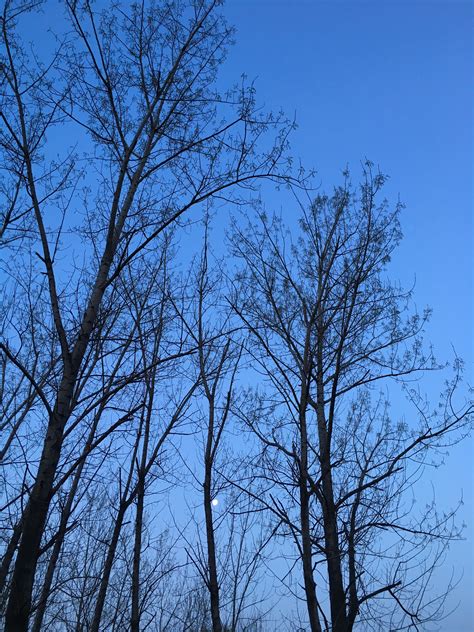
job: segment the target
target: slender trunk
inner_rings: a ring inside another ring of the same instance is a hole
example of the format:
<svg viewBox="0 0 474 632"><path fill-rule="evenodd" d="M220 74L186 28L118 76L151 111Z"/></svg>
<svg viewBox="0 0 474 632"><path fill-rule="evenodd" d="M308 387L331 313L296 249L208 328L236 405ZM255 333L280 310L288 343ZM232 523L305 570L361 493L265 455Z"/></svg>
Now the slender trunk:
<svg viewBox="0 0 474 632"><path fill-rule="evenodd" d="M348 548L349 593L348 624L348 632L352 631L355 621L359 611L359 603L357 585L356 560L356 549L355 545L356 525L357 513L361 496L361 490L357 494L352 507L349 531L347 536ZM363 483L363 474L359 480L361 486Z"/></svg>
<svg viewBox="0 0 474 632"><path fill-rule="evenodd" d="M357 594L355 559L355 554L354 535L353 532L349 535L348 542L349 572L349 597L348 620L348 624L347 628L348 632L352 632L355 621L359 611L359 604Z"/></svg>
<svg viewBox="0 0 474 632"><path fill-rule="evenodd" d="M220 616L219 593L219 588L217 570L215 539L212 511L211 482L211 476L212 462L206 459L206 469L203 490L206 530L208 561L209 581L209 587L211 610L212 626L213 632L222 632L222 625Z"/></svg>
<svg viewBox="0 0 474 632"><path fill-rule="evenodd" d="M299 414L300 436L301 445L300 446L300 474L299 481L301 536L302 544L302 560L304 584L308 614L310 624L311 632L322 632L318 610L318 603L316 595L316 584L314 580L312 558L311 526L310 525L310 496L308 490L308 444L306 414L307 390L307 378L303 376L301 393L300 410Z"/></svg>
<svg viewBox="0 0 474 632"><path fill-rule="evenodd" d="M300 453L299 476L300 518L303 575L307 609L311 632L322 632L318 609L318 603L316 593L316 585L313 572L310 514L310 494L308 490L308 437L306 411L308 406L309 380L311 371L310 350L310 328L306 333L303 363L301 374L299 412Z"/></svg>
<svg viewBox="0 0 474 632"><path fill-rule="evenodd" d="M322 357L321 350L318 354L317 398L316 408L321 466L321 482L323 494L323 523L329 586L329 593L332 628L332 632L348 632L348 625L346 609L346 601L341 564L341 555L338 535L337 514L335 506L333 488L331 458L330 443L327 430L324 407L324 393L322 371Z"/></svg>
<svg viewBox="0 0 474 632"><path fill-rule="evenodd" d="M153 408L156 378L156 366L152 372L151 377L146 379L147 407L144 422L143 442L141 456L141 461L138 470L138 478L136 488L137 501L136 506L135 531L132 576L131 599L131 632L139 632L140 628L140 576L143 520L145 493L145 480L147 472L147 461L150 436L150 430ZM155 340L154 357L157 357L159 345L159 336ZM142 353L144 363L146 367L146 356L145 347L142 340ZM139 438L141 434L142 428L140 428Z"/></svg>
<svg viewBox="0 0 474 632"><path fill-rule="evenodd" d="M346 610L346 602L341 565L341 556L338 537L337 524L337 518L334 504L332 482L332 477L328 476L322 486L326 506L323 514L325 545L329 583L331 616L333 632L348 632L348 624Z"/></svg>
<svg viewBox="0 0 474 632"><path fill-rule="evenodd" d="M89 577L89 565L88 561L90 558L90 545L92 537L89 534L83 547L82 566L82 586L79 595L79 601L78 605L75 609L76 622L74 628L74 632L82 632L87 625L88 624L86 611L87 607L85 603L86 600L87 584Z"/></svg>
<svg viewBox="0 0 474 632"><path fill-rule="evenodd" d="M144 484L143 473L139 473L140 478L138 484L137 500L135 526L135 534L133 558L132 580L131 599L131 632L139 632L140 628L140 610L139 606L141 553L144 503L144 492L145 488Z"/></svg>
<svg viewBox="0 0 474 632"><path fill-rule="evenodd" d="M85 461L82 461L77 470L62 513L59 527L56 538L46 571L33 625L31 632L41 632L43 620L46 609L48 599L51 593L51 587L56 567L64 540L67 529L68 522L72 512L72 507L81 476Z"/></svg>
<svg viewBox="0 0 474 632"><path fill-rule="evenodd" d="M302 471L300 485L300 514L301 526L302 554L303 577L307 608L311 632L322 632L318 610L318 604L316 594L316 585L313 574L312 553L312 547L310 530L309 509L309 496L306 482Z"/></svg>
<svg viewBox="0 0 474 632"><path fill-rule="evenodd" d="M131 455L129 472L123 490L120 485L120 491L119 496L120 500L118 512L103 569L92 622L90 628L90 632L99 632L99 628L105 603L106 595L119 539L126 511L133 502L136 497L138 489L138 483L131 490L134 469L141 436L142 424L140 424L140 428L136 440L134 448Z"/></svg>
<svg viewBox="0 0 474 632"><path fill-rule="evenodd" d="M203 495L205 516L209 581L208 585L210 596L212 627L213 632L222 632L222 625L220 616L219 591L214 530L212 510L212 480L213 458L214 434L214 401L213 394L210 390L207 393L209 405L209 415L207 433L207 439L205 455L205 473L203 487Z"/></svg>
<svg viewBox="0 0 474 632"><path fill-rule="evenodd" d="M99 628L105 603L106 596L111 573L119 539L126 511L130 503L129 500L125 501L122 497L111 540L109 544L106 558L103 570L93 618L89 632L99 632Z"/></svg>

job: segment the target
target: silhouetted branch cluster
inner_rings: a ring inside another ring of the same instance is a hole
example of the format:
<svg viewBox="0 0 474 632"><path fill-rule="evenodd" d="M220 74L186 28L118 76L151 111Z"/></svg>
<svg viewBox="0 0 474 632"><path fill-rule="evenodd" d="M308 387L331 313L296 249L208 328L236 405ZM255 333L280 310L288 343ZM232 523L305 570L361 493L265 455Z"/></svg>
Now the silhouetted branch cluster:
<svg viewBox="0 0 474 632"><path fill-rule="evenodd" d="M379 199L385 178L367 162L360 186L353 187L348 173L332 195L319 195L301 207L299 224L286 228L280 218L267 216L254 199L262 181L307 192L304 172L295 173L288 151L292 121L259 109L253 85L244 80L226 93L217 92L218 72L234 35L216 0L173 0L125 4L67 0L59 6L58 31L37 37L52 3L6 0L1 17L0 98L0 240L3 248L0 320L0 462L1 516L0 616L5 632L75 631L258 632L277 629L346 632L355 629L418 629L440 617L449 586L435 591L431 583L449 542L459 536L452 510L444 515L434 501L421 508L414 503L414 486L445 447L462 439L472 420L472 404L459 404L463 363L459 359L437 409L424 399L418 378L440 368L421 337L430 312L416 313L409 293L387 279L387 263L400 240L399 209ZM222 261L214 255L216 214L225 205L238 210ZM198 234L199 248L188 242Z"/></svg>

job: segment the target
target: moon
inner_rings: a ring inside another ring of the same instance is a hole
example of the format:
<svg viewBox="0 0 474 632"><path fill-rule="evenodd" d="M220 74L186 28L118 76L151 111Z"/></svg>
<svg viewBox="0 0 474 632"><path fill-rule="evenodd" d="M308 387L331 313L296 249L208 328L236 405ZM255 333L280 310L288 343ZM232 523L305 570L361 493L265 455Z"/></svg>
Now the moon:
<svg viewBox="0 0 474 632"><path fill-rule="evenodd" d="M216 507L219 503L219 502L217 498L213 498L211 502L212 506Z"/></svg>

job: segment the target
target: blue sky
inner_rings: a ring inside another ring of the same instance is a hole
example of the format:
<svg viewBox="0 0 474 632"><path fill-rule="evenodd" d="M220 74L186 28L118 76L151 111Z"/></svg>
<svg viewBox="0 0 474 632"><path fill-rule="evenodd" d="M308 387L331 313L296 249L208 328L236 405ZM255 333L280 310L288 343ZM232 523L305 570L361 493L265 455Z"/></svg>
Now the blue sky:
<svg viewBox="0 0 474 632"><path fill-rule="evenodd" d="M395 201L398 195L407 206L402 216L404 239L391 265L391 274L409 287L416 279L415 298L420 309L427 304L435 310L427 332L439 359L452 359L452 346L466 362L466 377L473 385L473 178L473 6L467 2L386 2L294 0L230 0L223 11L237 29L237 40L223 72L223 78L233 78L245 72L250 80L256 79L257 97L271 109L283 108L290 117L295 113L299 127L292 138L292 151L306 166L316 168L322 188L331 189L346 164L357 174L362 159L369 158L391 177L385 192ZM452 546L443 574L447 575L464 567L464 574L451 603L461 602L459 608L444 622L443 632L466 632L474 629L472 609L473 523L473 445L471 440L451 450L444 469L433 473L432 479L440 505L451 506L462 492L465 504L459 519L468 523L467 540ZM276 194L265 199L268 207L282 207ZM291 213L291 209L283 208L283 215Z"/></svg>
<svg viewBox="0 0 474 632"><path fill-rule="evenodd" d="M223 86L236 81L243 72L256 81L258 100L272 110L281 108L291 117L295 114L299 126L292 137L292 154L302 159L305 167L317 169L317 181L329 191L339 180L341 171L347 164L357 176L361 160L368 157L391 177L385 191L394 202L399 194L406 207L401 219L405 237L391 265L392 275L408 287L416 280L415 298L420 309L429 304L435 310L427 332L439 359L452 358L452 347L466 360L467 378L473 384L473 212L473 7L470 2L446 1L377 2L300 0L228 0L223 10L230 23L237 27L236 42L220 75ZM467 541L453 545L443 572L449 578L453 566L458 574L464 566L464 575L450 604L462 603L443 625L442 632L470 632L474 627L472 606L474 557L473 448L472 441L452 449L445 468L432 476L440 506L454 506L462 491L465 504L458 520L468 522ZM295 209L283 206L278 194L269 192L264 202L290 218ZM45 22L52 23L57 16L44 15Z"/></svg>

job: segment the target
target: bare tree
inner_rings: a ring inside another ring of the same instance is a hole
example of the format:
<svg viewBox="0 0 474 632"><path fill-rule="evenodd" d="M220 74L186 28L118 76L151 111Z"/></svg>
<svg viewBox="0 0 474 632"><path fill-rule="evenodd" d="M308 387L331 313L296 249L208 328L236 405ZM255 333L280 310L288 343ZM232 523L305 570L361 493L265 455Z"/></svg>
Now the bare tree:
<svg viewBox="0 0 474 632"><path fill-rule="evenodd" d="M228 337L224 341L226 323L218 332L215 325L212 331L210 324L214 319L208 316L209 302L213 292L211 275L208 269L208 225L206 224L205 242L197 282L197 333L199 374L207 406L203 453L204 477L202 486L206 533L207 563L205 567L207 571L206 584L209 590L212 625L213 632L223 632L220 604L220 589L217 562L213 509L219 501L217 497L215 471L217 457L229 412L238 360L233 352L234 342ZM222 383L226 378L230 368L231 374L222 406L218 405Z"/></svg>
<svg viewBox="0 0 474 632"><path fill-rule="evenodd" d="M66 459L64 444L69 425L80 428L80 415L76 416L77 403L91 385L98 330L110 343L122 335L123 320L117 311L121 280L126 273L140 274L140 266L154 257L161 235L194 207L216 198L239 199L232 191L251 189L257 179L283 175L288 126L282 119L262 116L255 106L253 89L242 86L221 98L213 85L232 33L219 12L218 0L135 4L124 10L115 5L99 14L89 0L65 3L64 29L49 62L23 44L20 36L22 19L39 8L35 2L5 2L2 17L1 83L2 87L1 138L2 163L10 179L2 183L8 200L0 234L18 266L26 257L34 274L34 290L44 315L42 332L49 345L40 350L41 364L54 368L55 378L44 388L18 350L18 332L11 326L3 331L2 351L33 389L43 408L41 447L35 471L25 470L18 518L9 551L17 547L6 612L6 631L27 630L36 572L59 472ZM271 150L257 154L258 140L271 128L277 131ZM80 148L56 151L58 134L78 139ZM83 221L76 227L70 215L78 211ZM71 258L66 266L61 260L68 247ZM79 237L82 253L73 252ZM18 289L14 298L16 305L23 294ZM233 114L223 124L226 111ZM97 346L108 347L103 338Z"/></svg>
<svg viewBox="0 0 474 632"><path fill-rule="evenodd" d="M242 350L238 331L224 297L224 262L212 258L211 220L208 214L204 222L204 239L203 250L199 261L194 262L184 285L190 306L184 307L185 299L176 305L176 311L198 350L193 359L200 386L195 397L196 436L193 442L196 453L195 459L189 459L191 450L186 451L187 461L197 461L195 466L187 465L196 492L201 498L201 504L191 501L191 520L196 532L190 535L182 533L187 545L186 551L209 597L209 628L214 632L237 632L249 629L263 618L258 608L265 592L258 584L265 552L272 535L260 521L248 497L232 485L234 481L243 478L241 455L231 447L235 437L232 421L231 408L236 398L238 371Z"/></svg>
<svg viewBox="0 0 474 632"><path fill-rule="evenodd" d="M216 78L234 34L220 12L221 0L143 0L127 5L65 0L54 33L34 41L50 0L5 0L0 17L0 242L3 248L0 320L0 546L0 616L6 632L131 630L241 632L264 628L267 577L263 560L270 549L291 557L288 585L301 572L304 589L295 588L293 597L304 599L311 632L419 628L442 615L443 595L427 589L448 542L457 535L453 511L442 515L434 502L418 512L409 494L439 449L460 439L472 420L472 406L456 404L463 364L458 360L435 414L412 381L439 367L421 340L428 314L412 311L411 294L386 279L387 263L400 238L397 210L378 200L385 178L366 165L362 185L355 190L348 180L330 196L319 195L302 213L296 241L278 220L263 215L247 229L235 225L233 249L243 265L228 302L221 275L210 269L209 216L218 206L247 204L262 180L296 184L287 154L290 121L258 109L253 86L242 83L219 95ZM180 230L205 216L205 251L183 283L178 267L188 268L190 253L179 250ZM191 527L167 530L174 508L161 512L172 485L180 485L192 500ZM260 387L239 394L241 362L243 377L264 376ZM239 444L242 428L248 443Z"/></svg>
<svg viewBox="0 0 474 632"><path fill-rule="evenodd" d="M425 591L444 545L457 534L450 515L439 514L435 503L419 514L406 505L407 495L440 446L457 441L472 421L472 405L457 408L453 398L460 378L460 366L455 366L455 376L443 397L441 410L433 413L410 386L410 381L422 372L438 368L430 352L424 353L421 336L428 314L410 313L411 295L386 279L386 267L400 238L397 207L392 211L385 201L377 202L385 178L367 163L359 190L353 190L347 173L345 183L330 196L319 195L301 215L298 236L294 242L280 221L260 213L259 222L243 229L235 225L233 246L243 263L232 304L249 333L248 348L259 371L265 376L266 388L249 393L249 403L236 411L260 440L261 450L252 465L260 474L261 488L253 495L277 518L286 534L294 540L302 570L309 623L312 631L349 632L359 621L365 629L421 629L425 622L440 616L442 599ZM410 423L402 422L402 414L389 413L387 392L378 396L375 385L387 380L404 387L412 404Z"/></svg>

